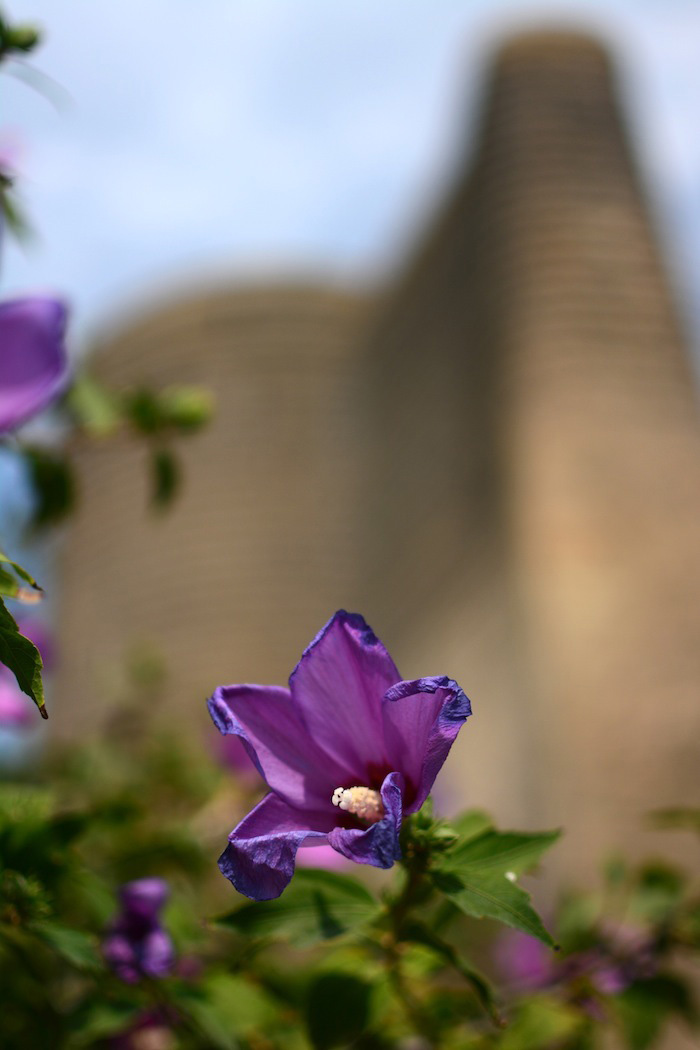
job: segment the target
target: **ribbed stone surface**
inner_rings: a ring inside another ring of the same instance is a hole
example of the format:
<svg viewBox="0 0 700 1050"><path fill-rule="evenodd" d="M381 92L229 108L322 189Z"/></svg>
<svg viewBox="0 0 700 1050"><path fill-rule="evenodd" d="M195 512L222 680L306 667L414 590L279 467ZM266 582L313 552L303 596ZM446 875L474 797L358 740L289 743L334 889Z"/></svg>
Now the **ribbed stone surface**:
<svg viewBox="0 0 700 1050"><path fill-rule="evenodd" d="M559 863L588 873L606 848L650 845L639 833L644 812L657 805L697 801L698 742L700 738L700 430L685 347L617 106L608 60L598 45L582 37L542 35L520 38L500 53L492 70L476 145L446 204L376 315L354 297L311 289L261 290L194 300L160 312L103 348L103 369L121 381L205 381L218 394L219 414L211 430L185 445L186 485L181 505L160 521L145 515L143 473L137 452L106 444L82 454L85 498L64 558L62 723L75 728L107 706L109 677L132 637L148 636L161 645L171 665L169 704L186 722L211 686L226 680L282 682L312 632L340 605L360 608L395 653L404 676L450 673L471 693L475 710L439 789L450 807L490 806L504 822L568 828Z"/></svg>
<svg viewBox="0 0 700 1050"><path fill-rule="evenodd" d="M358 341L367 306L357 298L310 287L219 294L170 306L110 340L97 354L99 372L117 386L206 383L218 400L215 421L203 433L180 443L184 468L183 492L168 514L148 512L147 470L141 442L125 439L92 445L77 456L84 499L63 548L60 625L62 655L55 720L60 730L72 732L100 723L123 692L122 658L146 643L165 657L168 666L167 705L182 727L210 728L202 702L216 685L231 680L283 682L306 644L342 598L352 605L356 596L359 516L356 394Z"/></svg>

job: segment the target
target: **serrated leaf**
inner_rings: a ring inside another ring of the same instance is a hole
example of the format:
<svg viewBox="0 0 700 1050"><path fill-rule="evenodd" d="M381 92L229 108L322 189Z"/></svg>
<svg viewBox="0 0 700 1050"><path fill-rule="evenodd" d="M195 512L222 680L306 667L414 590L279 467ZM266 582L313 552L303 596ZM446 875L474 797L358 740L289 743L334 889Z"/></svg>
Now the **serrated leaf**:
<svg viewBox="0 0 700 1050"><path fill-rule="evenodd" d="M9 668L15 676L20 689L34 700L43 718L48 718L45 705L41 673L43 665L41 656L36 646L28 639L21 635L16 623L3 602L0 599L0 662Z"/></svg>
<svg viewBox="0 0 700 1050"><path fill-rule="evenodd" d="M468 868L460 872L439 868L431 873L434 885L465 913L475 918L490 918L530 934L549 946L554 947L554 942L531 904L529 895L502 872L475 868Z"/></svg>
<svg viewBox="0 0 700 1050"><path fill-rule="evenodd" d="M315 869L302 869L295 874L293 881L281 897L276 900L246 904L216 920L217 924L247 936L258 937L281 936L297 946L305 946L342 935L375 917L379 911L378 902L367 889L351 877Z"/></svg>

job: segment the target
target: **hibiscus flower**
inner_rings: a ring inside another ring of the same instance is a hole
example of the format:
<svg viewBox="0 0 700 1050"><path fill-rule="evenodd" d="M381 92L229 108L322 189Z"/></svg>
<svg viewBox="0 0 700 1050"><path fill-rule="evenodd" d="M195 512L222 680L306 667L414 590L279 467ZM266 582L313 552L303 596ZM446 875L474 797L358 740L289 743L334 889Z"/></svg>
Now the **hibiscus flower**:
<svg viewBox="0 0 700 1050"><path fill-rule="evenodd" d="M402 681L390 655L360 615L338 611L305 651L290 678L289 688L245 684L219 687L207 703L218 730L239 736L271 792L232 830L218 866L239 892L257 901L279 897L293 875L297 851L302 845L326 843L349 860L389 869L400 856L399 833L403 816L416 812L423 805L461 727L471 712L469 700L457 683L445 676Z"/></svg>

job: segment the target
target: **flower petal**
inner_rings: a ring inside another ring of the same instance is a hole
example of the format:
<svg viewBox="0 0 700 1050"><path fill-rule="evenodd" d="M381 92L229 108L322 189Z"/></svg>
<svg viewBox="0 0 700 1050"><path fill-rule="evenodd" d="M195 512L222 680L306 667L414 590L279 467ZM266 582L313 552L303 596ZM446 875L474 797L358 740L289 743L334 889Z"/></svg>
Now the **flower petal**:
<svg viewBox="0 0 700 1050"><path fill-rule="evenodd" d="M399 840L403 809L402 798L404 779L400 773L394 772L387 775L382 785L381 795L386 813L384 818L366 829L350 829L335 827L328 836L328 843L341 854L356 862L368 864L381 868L390 868L401 855Z"/></svg>
<svg viewBox="0 0 700 1050"><path fill-rule="evenodd" d="M297 850L302 843L312 839L325 840L326 834L333 826L335 815L295 810L274 794L268 794L241 822L229 836L229 844L219 859L220 870L239 892L254 900L266 900L278 898L292 878Z"/></svg>
<svg viewBox="0 0 700 1050"><path fill-rule="evenodd" d="M387 759L384 745L381 699L389 687L398 681L400 677L391 657L361 616L339 610L306 649L290 678L291 691L311 735L342 772L334 786L353 781L373 767L387 769Z"/></svg>
<svg viewBox="0 0 700 1050"><path fill-rule="evenodd" d="M383 707L386 740L390 763L403 771L407 781L405 813L416 812L425 801L459 731L471 711L470 701L456 682L445 676L439 676L398 683L387 690Z"/></svg>
<svg viewBox="0 0 700 1050"><path fill-rule="evenodd" d="M15 428L45 407L60 394L67 376L67 362L64 344L64 333L66 321L66 307L60 301L47 298L29 298L0 303L0 434Z"/></svg>
<svg viewBox="0 0 700 1050"><path fill-rule="evenodd" d="M271 789L292 806L328 804L334 787L334 770L328 768L328 760L314 742L287 689L275 686L234 685L219 687L208 701L209 710L216 727L224 734L236 734L243 742L254 764Z"/></svg>

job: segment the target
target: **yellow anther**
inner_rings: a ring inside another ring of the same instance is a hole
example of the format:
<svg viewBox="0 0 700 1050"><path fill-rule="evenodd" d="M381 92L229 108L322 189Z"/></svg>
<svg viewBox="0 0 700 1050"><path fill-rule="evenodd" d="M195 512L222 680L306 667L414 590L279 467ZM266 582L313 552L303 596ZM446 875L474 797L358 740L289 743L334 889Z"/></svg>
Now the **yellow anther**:
<svg viewBox="0 0 700 1050"><path fill-rule="evenodd" d="M355 786L350 788L335 788L332 797L332 804L345 811L353 814L365 821L372 823L380 821L386 815L379 791L364 786Z"/></svg>

